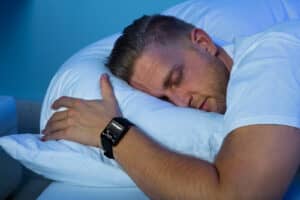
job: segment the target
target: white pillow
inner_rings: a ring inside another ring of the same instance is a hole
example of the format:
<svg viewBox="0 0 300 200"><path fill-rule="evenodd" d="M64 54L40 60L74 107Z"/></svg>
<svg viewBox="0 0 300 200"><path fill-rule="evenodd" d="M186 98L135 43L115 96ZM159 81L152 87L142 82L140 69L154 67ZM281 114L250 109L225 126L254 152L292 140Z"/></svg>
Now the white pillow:
<svg viewBox="0 0 300 200"><path fill-rule="evenodd" d="M68 184L54 182L49 185L36 200L149 200L149 198L139 189L135 187L113 187L109 188L105 187L100 188L98 187L86 187L76 186Z"/></svg>
<svg viewBox="0 0 300 200"><path fill-rule="evenodd" d="M103 157L104 156L99 156L99 150L95 148L89 148L83 145L71 142L60 142L54 141L42 142L38 134L20 134L14 135L0 137L0 146L11 156L15 159L20 161L24 166L50 179L77 185L82 185L94 187L107 187L111 186L130 187L135 185L131 179L117 166L112 164L110 160Z"/></svg>
<svg viewBox="0 0 300 200"><path fill-rule="evenodd" d="M232 42L235 37L250 35L262 31L275 24L293 19L300 19L300 0L219 0L189 0L172 7L163 12L163 14L175 16L191 23L207 31L211 35L215 42L221 45Z"/></svg>

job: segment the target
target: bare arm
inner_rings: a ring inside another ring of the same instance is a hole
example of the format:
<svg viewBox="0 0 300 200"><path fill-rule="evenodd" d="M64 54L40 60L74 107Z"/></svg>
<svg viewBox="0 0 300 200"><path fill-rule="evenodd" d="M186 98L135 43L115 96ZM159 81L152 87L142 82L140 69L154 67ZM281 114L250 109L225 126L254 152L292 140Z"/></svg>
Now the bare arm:
<svg viewBox="0 0 300 200"><path fill-rule="evenodd" d="M234 199L269 200L281 199L296 171L300 162L300 129L286 126L266 125L254 125L237 129L227 136L214 164L210 164L204 161L188 156L175 153L160 146L136 128L131 128L115 149L114 153L117 160L143 191L153 199ZM99 134L111 118L120 114L112 89L107 80L102 79L102 92L104 99L100 100L89 101L65 97L60 99L54 103L54 108L67 107L68 110L55 113L48 122L45 131L45 140L58 139L66 139L75 141L85 144L97 146L99 142Z"/></svg>
<svg viewBox="0 0 300 200"><path fill-rule="evenodd" d="M258 199L266 200L269 199L281 199L295 173L299 165L300 139L300 133L298 129L285 126L264 126L260 125L241 128L230 134L226 139L218 156L214 165L198 159L187 156L174 153L161 147L142 134L136 129L132 129L115 150L117 159L130 176L134 179L140 188L153 199Z"/></svg>

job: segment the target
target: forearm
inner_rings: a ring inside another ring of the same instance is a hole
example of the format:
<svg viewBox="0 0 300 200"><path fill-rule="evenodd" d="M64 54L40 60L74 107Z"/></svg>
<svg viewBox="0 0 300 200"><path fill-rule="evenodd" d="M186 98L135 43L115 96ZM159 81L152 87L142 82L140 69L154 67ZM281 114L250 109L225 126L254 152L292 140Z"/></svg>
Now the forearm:
<svg viewBox="0 0 300 200"><path fill-rule="evenodd" d="M153 199L216 199L220 189L218 171L215 166L199 159L193 158L193 157L172 152L164 148L143 134L137 128L132 128L126 135L117 147L115 148L114 153L117 160L130 176L143 191Z"/></svg>

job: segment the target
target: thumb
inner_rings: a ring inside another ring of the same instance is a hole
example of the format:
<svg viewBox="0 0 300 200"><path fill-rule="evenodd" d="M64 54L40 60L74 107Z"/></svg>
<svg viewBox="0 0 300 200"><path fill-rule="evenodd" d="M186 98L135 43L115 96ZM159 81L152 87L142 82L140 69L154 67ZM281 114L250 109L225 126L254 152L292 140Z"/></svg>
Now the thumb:
<svg viewBox="0 0 300 200"><path fill-rule="evenodd" d="M108 74L103 74L100 79L100 86L101 90L102 98L108 100L114 100L116 99L114 94L113 89L109 80L109 78Z"/></svg>

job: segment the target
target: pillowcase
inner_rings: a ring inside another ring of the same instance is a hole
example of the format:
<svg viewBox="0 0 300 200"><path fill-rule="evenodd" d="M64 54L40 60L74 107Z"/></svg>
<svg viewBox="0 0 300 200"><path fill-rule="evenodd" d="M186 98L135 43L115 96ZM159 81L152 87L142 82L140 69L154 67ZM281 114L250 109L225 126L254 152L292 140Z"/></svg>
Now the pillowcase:
<svg viewBox="0 0 300 200"><path fill-rule="evenodd" d="M26 167L50 179L75 185L81 185L95 187L109 187L113 186L128 187L135 186L134 182L116 165L100 154L99 149L85 146L74 142L59 142L55 141L41 142L39 134L19 134L17 135L13 135L0 137L0 146L11 156L22 163Z"/></svg>
<svg viewBox="0 0 300 200"><path fill-rule="evenodd" d="M222 46L223 45L232 42L235 37L240 36L245 36L260 32L277 23L300 18L300 0L255 0L247 1L225 0L189 0L172 7L163 12L163 14L175 16L191 23L208 32L216 43Z"/></svg>

